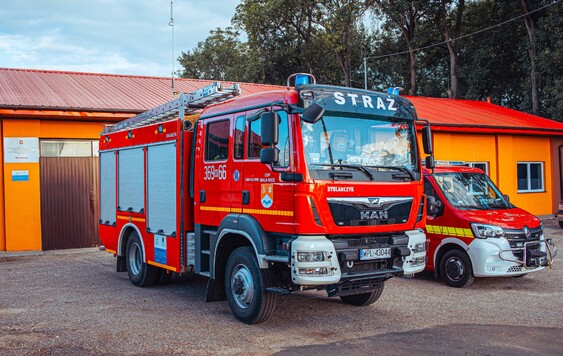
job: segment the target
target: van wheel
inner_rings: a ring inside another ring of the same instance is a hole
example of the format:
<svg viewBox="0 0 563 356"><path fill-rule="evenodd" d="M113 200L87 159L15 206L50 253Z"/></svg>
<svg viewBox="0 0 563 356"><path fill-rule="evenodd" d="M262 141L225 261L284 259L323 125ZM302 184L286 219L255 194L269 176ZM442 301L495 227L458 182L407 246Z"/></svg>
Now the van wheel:
<svg viewBox="0 0 563 356"><path fill-rule="evenodd" d="M344 296L340 296L340 299L347 304L358 306L366 306L372 304L379 299L382 294L384 287L384 281L381 281L379 288L371 292L353 295Z"/></svg>
<svg viewBox="0 0 563 356"><path fill-rule="evenodd" d="M252 247L240 247L232 252L227 262L224 281L227 300L230 308L235 317L239 320L247 324L255 324L267 320L274 310L277 298L277 294L266 292L266 288L273 285L274 278L273 271L269 269L260 269L254 255L254 251Z"/></svg>
<svg viewBox="0 0 563 356"><path fill-rule="evenodd" d="M440 273L443 280L450 286L458 288L470 286L474 279L471 263L467 254L459 250L454 250L447 251L440 261Z"/></svg>
<svg viewBox="0 0 563 356"><path fill-rule="evenodd" d="M141 287L152 285L155 280L157 272L157 268L146 264L143 260L143 249L140 238L136 232L132 232L129 236L126 248L126 259L129 278L133 285Z"/></svg>

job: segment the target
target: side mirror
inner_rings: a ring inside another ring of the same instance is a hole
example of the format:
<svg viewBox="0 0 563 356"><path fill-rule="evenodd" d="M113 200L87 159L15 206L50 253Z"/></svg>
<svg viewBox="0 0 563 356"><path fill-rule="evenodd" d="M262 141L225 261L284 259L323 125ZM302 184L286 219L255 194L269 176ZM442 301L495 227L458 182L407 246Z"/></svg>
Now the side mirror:
<svg viewBox="0 0 563 356"><path fill-rule="evenodd" d="M278 114L273 111L262 113L260 117L261 123L261 144L265 146L270 146L278 144L279 132L279 123L280 119Z"/></svg>
<svg viewBox="0 0 563 356"><path fill-rule="evenodd" d="M277 148L273 147L271 148L263 148L260 152L260 161L262 164L266 164L275 163L279 161L279 152Z"/></svg>
<svg viewBox="0 0 563 356"><path fill-rule="evenodd" d="M301 115L302 120L306 122L307 123L313 124L317 122L321 119L324 114L325 110L323 107L316 103L313 103L307 107Z"/></svg>
<svg viewBox="0 0 563 356"><path fill-rule="evenodd" d="M431 131L430 126L426 126L422 128L422 134L423 148L425 153L428 154L432 154L433 152L432 132Z"/></svg>
<svg viewBox="0 0 563 356"><path fill-rule="evenodd" d="M441 210L443 206L441 201L437 199L433 196L427 196L427 215L429 215L435 217L439 215L441 215Z"/></svg>
<svg viewBox="0 0 563 356"><path fill-rule="evenodd" d="M435 164L434 157L432 156L427 156L425 159L425 166L427 169L431 169L435 168Z"/></svg>

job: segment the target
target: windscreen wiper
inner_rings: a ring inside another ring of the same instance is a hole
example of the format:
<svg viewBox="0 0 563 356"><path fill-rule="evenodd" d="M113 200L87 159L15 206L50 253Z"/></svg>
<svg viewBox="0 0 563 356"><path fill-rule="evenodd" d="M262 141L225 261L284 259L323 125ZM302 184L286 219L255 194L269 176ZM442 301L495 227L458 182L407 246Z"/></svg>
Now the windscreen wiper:
<svg viewBox="0 0 563 356"><path fill-rule="evenodd" d="M311 165L317 166L330 167L334 169L335 167L344 168L350 168L358 170L366 174L370 180L375 180L371 171L365 167L360 165L353 165L337 163L331 164L320 164L312 163Z"/></svg>
<svg viewBox="0 0 563 356"><path fill-rule="evenodd" d="M383 166L377 165L379 166L367 166L370 168L381 169L394 170L403 172L408 174L409 176L412 180L416 180L416 178L414 174L411 170L404 166Z"/></svg>

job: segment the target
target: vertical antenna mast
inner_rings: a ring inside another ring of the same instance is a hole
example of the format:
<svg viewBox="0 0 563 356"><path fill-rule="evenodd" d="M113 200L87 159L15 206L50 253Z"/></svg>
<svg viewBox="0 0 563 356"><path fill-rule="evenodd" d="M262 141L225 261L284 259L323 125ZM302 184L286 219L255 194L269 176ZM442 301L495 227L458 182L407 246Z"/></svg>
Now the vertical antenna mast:
<svg viewBox="0 0 563 356"><path fill-rule="evenodd" d="M172 28L172 65L171 82L172 96L174 99L175 95L175 85L174 81L175 69L174 45L174 28L173 7L173 1L171 1L170 6L170 20L168 25Z"/></svg>

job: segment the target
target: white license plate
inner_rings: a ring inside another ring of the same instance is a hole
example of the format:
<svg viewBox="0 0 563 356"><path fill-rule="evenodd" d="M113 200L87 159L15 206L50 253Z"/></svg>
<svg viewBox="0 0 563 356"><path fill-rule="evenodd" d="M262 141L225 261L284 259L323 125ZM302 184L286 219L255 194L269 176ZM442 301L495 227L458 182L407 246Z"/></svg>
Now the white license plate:
<svg viewBox="0 0 563 356"><path fill-rule="evenodd" d="M391 248L376 248L372 249L360 249L360 260L386 259L391 257Z"/></svg>

